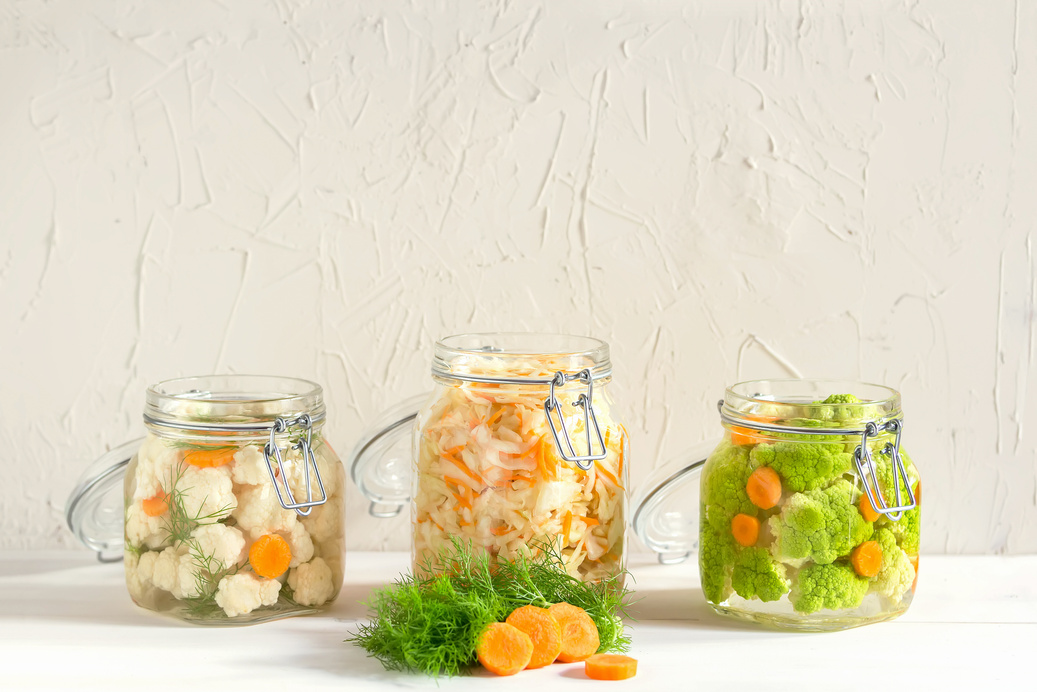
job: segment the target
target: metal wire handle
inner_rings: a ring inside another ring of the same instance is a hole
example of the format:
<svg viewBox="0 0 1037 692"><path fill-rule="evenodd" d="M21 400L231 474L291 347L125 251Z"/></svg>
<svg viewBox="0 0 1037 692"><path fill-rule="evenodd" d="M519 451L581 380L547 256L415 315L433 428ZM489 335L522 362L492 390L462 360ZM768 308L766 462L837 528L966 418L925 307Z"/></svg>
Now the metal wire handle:
<svg viewBox="0 0 1037 692"><path fill-rule="evenodd" d="M893 419L880 426L873 422L868 422L865 426L860 445L854 450L854 461L869 500L875 511L888 517L895 522L901 519L905 511L914 509L917 505L900 452L900 446L903 423L902 419ZM890 457L893 468L894 505L888 505L882 493L875 469L875 464L868 446L868 438L877 436L883 432L894 433L894 442L887 442L881 453ZM907 494L907 503L901 503L901 488L898 476L902 481ZM865 465L870 475L872 483L868 483L868 476L865 472Z"/></svg>
<svg viewBox="0 0 1037 692"><path fill-rule="evenodd" d="M562 371L556 372L550 382L549 396L544 402L544 410L557 448L561 458L568 462L576 464L580 469L587 470L592 466L593 461L604 459L607 455L605 444L593 407L593 380L589 369L585 369L575 374L568 374ZM587 393L581 393L572 406L583 408L587 446L587 455L578 455L575 450L562 413L560 403L555 395L555 388L563 386L570 381L577 381L587 385ZM596 455L593 450L591 431L592 424L601 452ZM557 426L555 421L557 415Z"/></svg>
<svg viewBox="0 0 1037 692"><path fill-rule="evenodd" d="M281 506L285 509L291 509L301 516L309 516L313 507L327 503L327 495L321 479L312 448L312 418L305 413L293 419L286 420L280 417L276 418L270 430L270 438L263 448L266 464ZM276 435L288 432L291 427L302 427L305 437L300 434L299 440L289 448L298 450L302 453L305 476L306 500L302 502L297 502L292 492L285 469L281 450L276 443ZM314 499L310 473L311 466L321 495L320 499ZM278 481L271 457L276 459L281 481Z"/></svg>

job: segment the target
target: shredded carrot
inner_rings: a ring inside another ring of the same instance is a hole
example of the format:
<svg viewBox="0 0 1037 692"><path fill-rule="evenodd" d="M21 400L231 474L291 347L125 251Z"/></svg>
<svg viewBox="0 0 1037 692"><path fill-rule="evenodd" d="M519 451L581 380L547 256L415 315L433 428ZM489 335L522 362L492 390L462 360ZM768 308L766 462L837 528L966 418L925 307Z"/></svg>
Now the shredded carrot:
<svg viewBox="0 0 1037 692"><path fill-rule="evenodd" d="M622 447L618 455L616 471L616 478L622 478L624 458Z"/></svg>
<svg viewBox="0 0 1037 692"><path fill-rule="evenodd" d="M751 502L761 509L769 509L775 506L781 498L782 488L780 477L772 468L764 466L756 469L749 477L746 486L746 492Z"/></svg>
<svg viewBox="0 0 1037 692"><path fill-rule="evenodd" d="M581 516L580 519L585 523L588 528L593 526L600 525L600 521L597 518Z"/></svg>
<svg viewBox="0 0 1037 692"><path fill-rule="evenodd" d="M533 643L534 649L530 660L525 668L539 668L553 663L560 653L562 648L562 635L560 625L547 609L531 605L527 605L515 609L506 619L506 623L515 627L528 635Z"/></svg>
<svg viewBox="0 0 1037 692"><path fill-rule="evenodd" d="M477 658L484 668L498 675L513 675L525 668L532 658L534 647L532 640L526 633L509 624L496 622L489 624L481 636L476 648Z"/></svg>
<svg viewBox="0 0 1037 692"><path fill-rule="evenodd" d="M485 424L489 427L502 418L504 412L504 408L502 407L497 410L497 412L490 417Z"/></svg>
<svg viewBox="0 0 1037 692"><path fill-rule="evenodd" d="M536 444L537 446L537 465L542 477L546 480L556 480L556 476L555 471L556 465L552 463L549 467L548 455L549 451L545 448L547 444L545 440L545 436L541 436Z"/></svg>
<svg viewBox="0 0 1037 692"><path fill-rule="evenodd" d="M597 627L592 619L583 609L564 602L560 602L549 607L548 612L553 616L560 626L562 638L562 645L557 659L562 662L576 662L585 660L596 652L600 645L600 641Z"/></svg>
<svg viewBox="0 0 1037 692"><path fill-rule="evenodd" d="M610 440L611 431L611 427L607 427L605 432L604 441L605 447L608 448Z"/></svg>
<svg viewBox="0 0 1037 692"><path fill-rule="evenodd" d="M169 496L160 487L158 491L154 496L142 500L141 503L143 512L150 517L155 517L160 516L168 511L168 500Z"/></svg>
<svg viewBox="0 0 1037 692"><path fill-rule="evenodd" d="M455 499L459 505L470 510L472 509L472 505L468 498L462 493L453 492L452 494Z"/></svg>
<svg viewBox="0 0 1037 692"><path fill-rule="evenodd" d="M496 536L502 536L510 533L512 529L507 525L504 525L491 529L491 533Z"/></svg>
<svg viewBox="0 0 1037 692"><path fill-rule="evenodd" d="M480 485L485 485L483 479L469 469L467 465L460 459L455 456L444 453L440 457L452 463L468 477Z"/></svg>
<svg viewBox="0 0 1037 692"><path fill-rule="evenodd" d="M637 660L628 656L616 654L597 654L587 659L585 663L585 672L589 678L597 680L622 680L635 677L637 669Z"/></svg>
<svg viewBox="0 0 1037 692"><path fill-rule="evenodd" d="M731 521L731 531L736 541L741 545L745 547L749 547L755 545L759 536L760 522L757 518L745 514L739 513L734 516Z"/></svg>
<svg viewBox="0 0 1037 692"><path fill-rule="evenodd" d="M570 535L573 517L572 511L567 511L563 524L564 546L562 547L568 546L570 542Z"/></svg>
<svg viewBox="0 0 1037 692"><path fill-rule="evenodd" d="M266 534L255 541L249 551L249 562L254 572L259 575L268 579L275 579L281 576L289 567L291 560L291 550L284 538L276 534Z"/></svg>
<svg viewBox="0 0 1037 692"><path fill-rule="evenodd" d="M236 447L226 447L208 450L194 450L187 452L184 456L184 462L199 468L206 468L222 466L233 461L234 454L238 451Z"/></svg>
<svg viewBox="0 0 1037 692"><path fill-rule="evenodd" d="M878 542L874 541L866 541L858 546L852 551L850 561L856 573L860 576L869 578L877 575L880 570L882 563L882 551Z"/></svg>
<svg viewBox="0 0 1037 692"><path fill-rule="evenodd" d="M598 473L599 473L609 480L614 486L620 489L623 489L623 487L615 475L614 475L604 467L599 464L596 468Z"/></svg>
<svg viewBox="0 0 1037 692"><path fill-rule="evenodd" d="M463 450L467 446L464 444L445 450L442 455L450 456L452 457L454 456Z"/></svg>

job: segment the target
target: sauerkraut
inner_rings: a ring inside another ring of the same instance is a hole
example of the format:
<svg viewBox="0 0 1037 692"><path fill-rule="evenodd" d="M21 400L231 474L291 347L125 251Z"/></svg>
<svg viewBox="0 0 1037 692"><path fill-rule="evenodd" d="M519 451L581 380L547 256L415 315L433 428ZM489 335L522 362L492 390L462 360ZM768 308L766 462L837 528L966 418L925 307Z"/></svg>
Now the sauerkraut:
<svg viewBox="0 0 1037 692"><path fill-rule="evenodd" d="M456 538L480 546L501 559L512 559L547 542L561 555L570 573L586 581L598 580L622 570L625 518L624 461L628 439L624 428L613 420L603 383L595 383L593 404L607 454L586 471L560 457L543 408L550 387L538 384L486 384L439 377L440 385L423 411L416 433L416 470L413 514L415 570L420 570ZM559 368L548 359L483 358L471 374L522 379L550 379ZM555 390L577 454L586 454L586 436L583 410L572 405L587 386L574 382ZM594 451L600 452L599 440L592 434Z"/></svg>

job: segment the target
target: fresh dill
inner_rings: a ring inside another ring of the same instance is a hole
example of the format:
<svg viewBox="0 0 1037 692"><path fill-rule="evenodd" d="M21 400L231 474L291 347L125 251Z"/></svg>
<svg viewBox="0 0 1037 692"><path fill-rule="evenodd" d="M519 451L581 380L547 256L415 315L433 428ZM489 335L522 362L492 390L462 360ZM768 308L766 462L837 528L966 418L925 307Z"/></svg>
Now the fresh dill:
<svg viewBox="0 0 1037 692"><path fill-rule="evenodd" d="M623 585L621 573L599 583L584 582L566 572L562 558L549 543L535 546L532 557L521 557L513 561L495 561L487 552L455 539L450 550L421 566L417 573L430 575L426 579L404 574L391 586L378 590L366 604L371 611L371 622L360 626L355 635L347 640L361 647L390 670L421 672L432 676L464 674L476 663L475 649L482 632L490 623L502 621L516 608L526 605L545 607L564 601L584 609L597 625L600 641L600 652L628 650L630 642L622 620L629 592Z"/></svg>

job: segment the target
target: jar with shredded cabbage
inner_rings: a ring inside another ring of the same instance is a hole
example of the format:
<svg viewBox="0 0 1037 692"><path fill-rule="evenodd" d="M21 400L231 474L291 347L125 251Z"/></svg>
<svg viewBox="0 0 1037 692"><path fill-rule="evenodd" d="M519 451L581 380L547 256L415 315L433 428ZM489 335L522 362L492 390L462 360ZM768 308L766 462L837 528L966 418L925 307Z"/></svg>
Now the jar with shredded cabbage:
<svg viewBox="0 0 1037 692"><path fill-rule="evenodd" d="M607 344L592 339L546 335L502 334L452 337L437 343L433 372L436 388L419 415L414 431L415 468L413 501L414 561L419 568L457 537L483 547L500 558L511 559L545 540L562 555L569 572L585 580L598 580L622 569L624 541L627 434L613 415L608 387L611 377Z"/></svg>
<svg viewBox="0 0 1037 692"><path fill-rule="evenodd" d="M367 436L352 453L353 479L372 501L372 515L389 516L410 497L415 573L424 573L456 539L483 549L501 561L542 549L556 550L573 576L592 582L623 571L628 436L615 414L610 394L611 368L608 345L595 339L557 335L515 334L482 334L449 337L436 343L432 371L435 388L422 403L412 427L412 476L406 494L385 479L402 477L398 468L392 472L394 455L382 448L387 433L411 418L400 410L382 421L384 428Z"/></svg>

